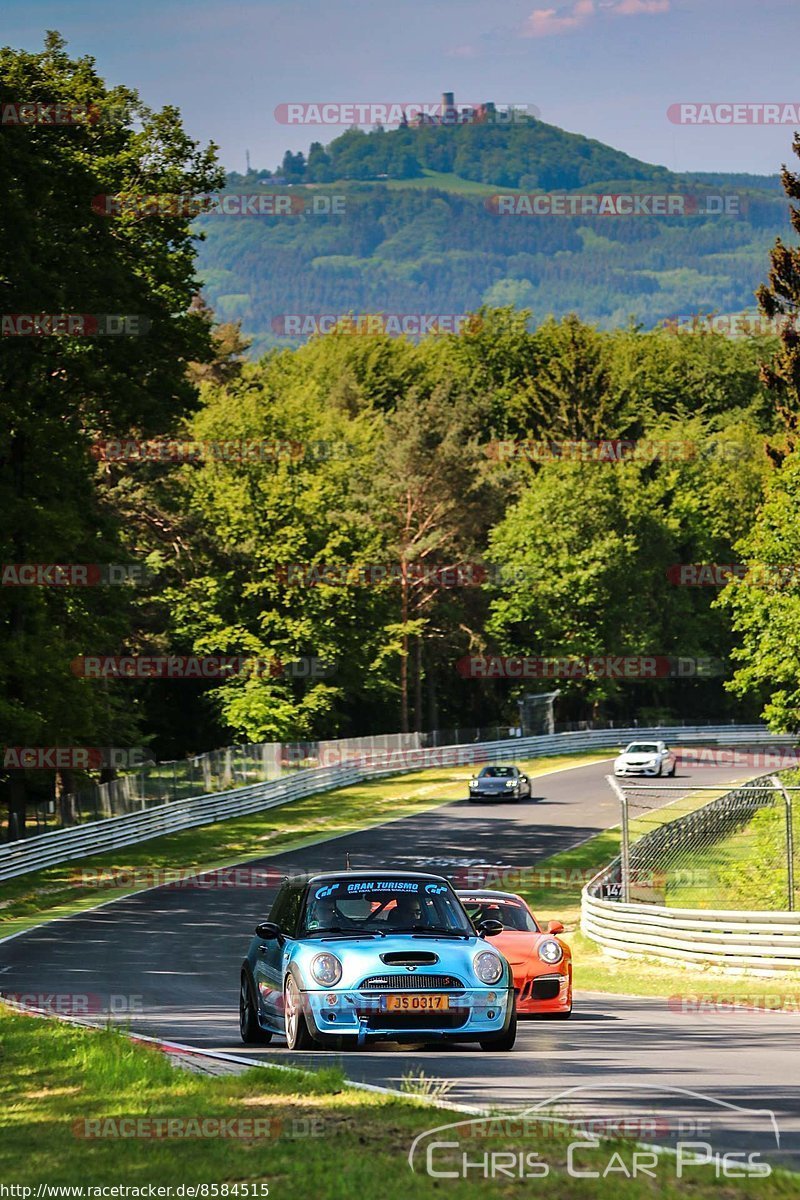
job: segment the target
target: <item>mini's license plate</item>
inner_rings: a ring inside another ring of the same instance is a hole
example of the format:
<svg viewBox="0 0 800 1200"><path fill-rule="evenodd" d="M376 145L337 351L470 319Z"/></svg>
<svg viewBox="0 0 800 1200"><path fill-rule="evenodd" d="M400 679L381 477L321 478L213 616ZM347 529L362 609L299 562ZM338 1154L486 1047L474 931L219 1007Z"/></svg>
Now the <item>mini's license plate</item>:
<svg viewBox="0 0 800 1200"><path fill-rule="evenodd" d="M385 997L385 1006L388 1011L440 1011L449 1009L449 996L442 994L430 994L409 993L403 994L389 995Z"/></svg>

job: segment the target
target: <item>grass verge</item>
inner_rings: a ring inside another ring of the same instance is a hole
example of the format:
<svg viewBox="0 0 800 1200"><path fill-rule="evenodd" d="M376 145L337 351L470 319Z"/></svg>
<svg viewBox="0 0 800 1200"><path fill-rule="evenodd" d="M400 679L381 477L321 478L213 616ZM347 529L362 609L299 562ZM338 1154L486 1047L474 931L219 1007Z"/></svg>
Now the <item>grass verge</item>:
<svg viewBox="0 0 800 1200"><path fill-rule="evenodd" d="M471 766L433 769L355 785L333 792L318 793L281 807L180 832L21 876L0 886L0 938L17 933L47 918L69 915L134 892L163 877L158 872L222 869L377 825L465 797ZM532 777L568 767L603 761L603 755L583 754L542 758L525 763L525 768ZM86 886L85 878L96 879L98 871L134 881L135 886Z"/></svg>
<svg viewBox="0 0 800 1200"><path fill-rule="evenodd" d="M42 1182L87 1189L115 1184L131 1187L211 1185L205 1196L265 1196L312 1196L322 1200L348 1200L357 1195L378 1195L387 1200L448 1196L448 1200L530 1196L532 1177L511 1179L505 1171L493 1179L470 1171L467 1178L433 1178L426 1173L424 1149L413 1175L407 1161L410 1144L418 1135L459 1118L459 1114L426 1107L417 1100L363 1092L347 1086L336 1068L307 1074L256 1067L242 1074L211 1077L177 1069L158 1051L133 1044L115 1031L87 1031L53 1020L46 1021L19 1015L0 1005L0 1045L4 1059L0 1082L0 1180L35 1189ZM520 1134L517 1120L512 1132L484 1125L488 1137L460 1137L452 1129L444 1136L456 1145L437 1153L433 1166L439 1171L458 1171L464 1154L471 1163L490 1151L534 1154L547 1166L546 1194L554 1200L617 1200L623 1162L631 1166L635 1149L629 1141L604 1142L598 1149L578 1148L575 1166L583 1172L598 1171L599 1178L575 1178L566 1172L568 1138L549 1122L543 1130ZM654 1178L625 1179L625 1195L632 1200L678 1200L724 1200L736 1194L772 1200L797 1194L797 1179L783 1172L745 1182L716 1181L711 1165L692 1169L678 1181L673 1157L659 1154ZM153 1129L169 1130L167 1120L193 1121L194 1137L157 1136ZM215 1132L211 1122L224 1122L228 1136L196 1136ZM252 1137L257 1128L270 1136Z"/></svg>

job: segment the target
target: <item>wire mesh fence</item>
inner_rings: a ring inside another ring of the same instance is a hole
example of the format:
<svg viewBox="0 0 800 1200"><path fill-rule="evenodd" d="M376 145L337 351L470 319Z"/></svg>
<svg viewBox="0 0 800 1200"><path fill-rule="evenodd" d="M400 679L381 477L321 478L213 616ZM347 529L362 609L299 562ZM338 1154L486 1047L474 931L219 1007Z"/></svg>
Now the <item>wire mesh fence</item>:
<svg viewBox="0 0 800 1200"><path fill-rule="evenodd" d="M55 828L124 815L174 801L278 779L296 771L316 767L362 763L382 754L390 764L393 758L413 750L510 739L522 732L507 726L461 728L445 731L399 733L320 741L236 745L183 760L147 764L135 771L103 783L94 783L31 808L26 834L32 835ZM8 830L6 840L13 840L19 832Z"/></svg>
<svg viewBox="0 0 800 1200"><path fill-rule="evenodd" d="M608 778L621 802L621 853L602 881L602 894L607 898L677 908L732 910L794 910L798 906L796 852L800 839L798 821L800 802L792 802L798 787L787 787L778 776L761 776L733 789L636 783Z"/></svg>

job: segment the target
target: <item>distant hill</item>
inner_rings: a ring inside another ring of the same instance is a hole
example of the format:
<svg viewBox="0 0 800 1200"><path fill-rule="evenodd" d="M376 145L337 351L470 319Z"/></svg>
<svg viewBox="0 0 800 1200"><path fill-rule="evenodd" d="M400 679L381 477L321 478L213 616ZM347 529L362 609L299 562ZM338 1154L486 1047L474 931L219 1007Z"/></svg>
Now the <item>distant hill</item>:
<svg viewBox="0 0 800 1200"><path fill-rule="evenodd" d="M474 125L346 132L325 148L316 143L307 157L286 153L278 185L268 171L228 176L229 190L283 195L290 215L206 216L196 222L207 238L199 250L199 268L208 300L223 319L240 319L257 352L286 343L284 315L383 312L460 314L487 304L509 304L532 309L536 321L571 311L606 328L627 324L631 317L649 327L668 317L699 312L735 312L752 307L754 290L767 271L767 251L778 233L791 236L787 204L778 178L719 173L678 175L589 139L528 118L513 127ZM575 201L575 215L500 215L493 194L560 192L596 195L684 196L690 215L658 216L658 202L651 202L652 215L602 215L589 211L594 200Z"/></svg>

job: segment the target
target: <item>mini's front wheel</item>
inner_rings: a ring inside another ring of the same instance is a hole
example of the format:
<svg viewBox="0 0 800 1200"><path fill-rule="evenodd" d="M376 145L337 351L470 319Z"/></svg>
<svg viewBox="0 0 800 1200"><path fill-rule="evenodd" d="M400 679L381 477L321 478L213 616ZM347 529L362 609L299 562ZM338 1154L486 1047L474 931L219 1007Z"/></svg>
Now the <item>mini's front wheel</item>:
<svg viewBox="0 0 800 1200"><path fill-rule="evenodd" d="M515 1043L517 1030L517 1016L515 1011L507 1029L501 1034L480 1041L481 1050L488 1052L496 1051L499 1052L508 1051L512 1049Z"/></svg>
<svg viewBox="0 0 800 1200"><path fill-rule="evenodd" d="M285 1032L287 1044L290 1050L304 1051L313 1048L315 1041L308 1027L302 1004L302 999L298 985L293 976L289 974L284 987L284 1010Z"/></svg>

